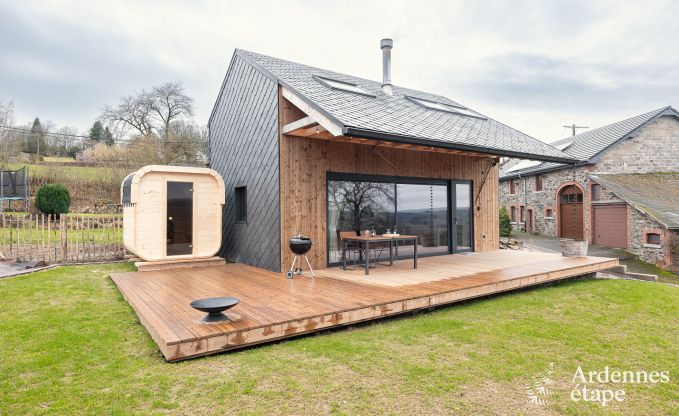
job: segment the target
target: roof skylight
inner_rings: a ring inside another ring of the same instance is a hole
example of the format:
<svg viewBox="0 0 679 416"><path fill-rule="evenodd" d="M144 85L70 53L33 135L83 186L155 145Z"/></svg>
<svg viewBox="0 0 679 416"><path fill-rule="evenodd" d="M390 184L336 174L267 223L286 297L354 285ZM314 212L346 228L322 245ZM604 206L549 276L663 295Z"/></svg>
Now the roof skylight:
<svg viewBox="0 0 679 416"><path fill-rule="evenodd" d="M407 98L413 102L423 107L439 111L442 111L477 118L486 119L486 118L475 112L469 109L462 107L455 106L414 97L408 96Z"/></svg>
<svg viewBox="0 0 679 416"><path fill-rule="evenodd" d="M316 80L331 88L348 92L370 96L375 96L364 90L357 85L346 82L336 80L332 79L315 76Z"/></svg>
<svg viewBox="0 0 679 416"><path fill-rule="evenodd" d="M537 166L543 163L541 161L527 160L523 160L510 167L505 171L507 172L511 172Z"/></svg>

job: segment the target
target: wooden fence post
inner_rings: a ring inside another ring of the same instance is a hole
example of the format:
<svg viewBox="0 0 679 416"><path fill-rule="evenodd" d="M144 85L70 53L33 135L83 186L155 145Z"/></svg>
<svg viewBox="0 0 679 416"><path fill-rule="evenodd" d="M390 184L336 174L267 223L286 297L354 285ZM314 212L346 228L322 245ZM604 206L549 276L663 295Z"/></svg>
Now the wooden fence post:
<svg viewBox="0 0 679 416"><path fill-rule="evenodd" d="M67 232L66 221L65 222L66 217L63 213L60 217L60 229L61 251L61 259L62 263L67 262L68 254Z"/></svg>

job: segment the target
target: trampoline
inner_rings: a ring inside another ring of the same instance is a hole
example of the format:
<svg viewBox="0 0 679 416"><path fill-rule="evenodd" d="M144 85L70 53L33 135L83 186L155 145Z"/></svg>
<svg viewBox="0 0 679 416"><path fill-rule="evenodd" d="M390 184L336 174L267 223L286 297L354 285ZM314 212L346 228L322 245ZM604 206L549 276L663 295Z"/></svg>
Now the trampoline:
<svg viewBox="0 0 679 416"><path fill-rule="evenodd" d="M3 212L5 207L5 201L7 201L10 209L12 201L24 201L24 207L27 212L29 209L29 194L28 171L28 167L24 166L23 168L14 171L6 170L0 171L0 212Z"/></svg>

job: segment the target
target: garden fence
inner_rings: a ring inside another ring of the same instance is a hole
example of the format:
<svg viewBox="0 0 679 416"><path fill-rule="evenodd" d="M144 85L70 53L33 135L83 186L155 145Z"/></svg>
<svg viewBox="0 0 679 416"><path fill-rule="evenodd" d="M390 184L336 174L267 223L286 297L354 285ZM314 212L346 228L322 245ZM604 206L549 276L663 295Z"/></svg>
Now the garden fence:
<svg viewBox="0 0 679 416"><path fill-rule="evenodd" d="M122 237L123 233L123 223L122 218L113 216L70 216L64 215L57 217L51 215L35 214L1 214L1 222L0 249L5 259L39 260L49 263L71 263L109 261L123 259L125 255Z"/></svg>

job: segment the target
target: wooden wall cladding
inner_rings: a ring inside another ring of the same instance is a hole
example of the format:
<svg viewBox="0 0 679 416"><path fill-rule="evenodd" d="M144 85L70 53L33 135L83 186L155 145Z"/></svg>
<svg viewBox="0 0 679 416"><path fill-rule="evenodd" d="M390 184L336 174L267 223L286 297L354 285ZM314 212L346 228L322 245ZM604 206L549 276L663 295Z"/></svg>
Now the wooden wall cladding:
<svg viewBox="0 0 679 416"><path fill-rule="evenodd" d="M281 264L281 270L288 268L291 257L288 248L287 240L297 232L302 232L312 238L314 244L309 256L314 268L326 267L327 252L326 221L326 172L355 173L443 179L472 180L473 186L475 251L491 251L499 248L498 212L499 208L498 165L491 166L495 160L484 157L475 157L379 147L361 144L346 143L281 135L280 156ZM295 119L281 114L281 124L286 124ZM285 111L286 101L281 98L281 112Z"/></svg>

